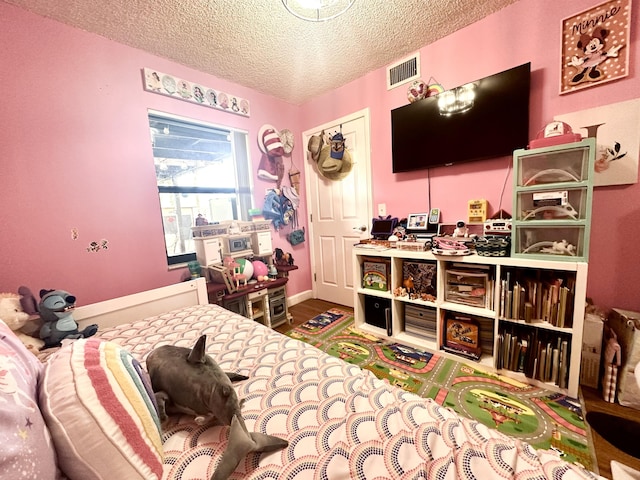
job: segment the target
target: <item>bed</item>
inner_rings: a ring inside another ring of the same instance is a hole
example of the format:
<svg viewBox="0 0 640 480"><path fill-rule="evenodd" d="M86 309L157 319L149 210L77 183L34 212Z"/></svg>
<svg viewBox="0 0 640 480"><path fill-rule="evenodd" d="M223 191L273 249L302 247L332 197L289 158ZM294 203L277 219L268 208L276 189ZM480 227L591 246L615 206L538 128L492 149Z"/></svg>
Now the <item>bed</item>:
<svg viewBox="0 0 640 480"><path fill-rule="evenodd" d="M225 371L243 374L250 378L236 384L237 395L245 400L242 412L248 429L284 438L289 442L288 448L270 453L250 454L239 464L231 478L266 479L331 479L522 478L601 478L593 473L563 461L554 451L536 451L525 443L510 438L481 424L464 418L432 401L404 391L376 378L373 374L216 305L207 304L205 281L201 279L76 309L74 316L79 323L97 323L100 329L92 344L108 345L131 356L131 365L144 365L145 359L154 347L165 344L192 347L201 334L208 335L207 351ZM228 426L197 425L189 416L171 417L170 425L161 432L161 470L143 470L139 478L190 479L209 479L228 441ZM57 360L65 348L45 354L45 370L67 371L46 365ZM54 441L61 434L53 430ZM46 374L44 384L52 382ZM47 391L45 401L52 401Z"/></svg>

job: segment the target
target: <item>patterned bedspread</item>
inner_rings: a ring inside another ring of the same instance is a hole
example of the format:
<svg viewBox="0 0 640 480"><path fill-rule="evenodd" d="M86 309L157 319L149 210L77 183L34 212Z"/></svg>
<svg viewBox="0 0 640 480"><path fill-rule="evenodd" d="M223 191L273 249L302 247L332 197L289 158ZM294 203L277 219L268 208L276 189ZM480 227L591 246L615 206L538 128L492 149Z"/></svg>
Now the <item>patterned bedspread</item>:
<svg viewBox="0 0 640 480"><path fill-rule="evenodd" d="M236 384L239 397L245 399L243 413L248 429L286 438L289 442L289 448L269 454L249 454L230 478L271 479L379 479L600 478L593 474L563 461L553 452L537 451L522 442L510 438L481 424L464 418L428 399L423 399L378 379L370 372L344 362L302 342L290 338L215 305L191 307L101 331L99 337L121 344L142 362L154 347L164 344L192 347L199 336L206 333L208 340L208 352L224 370L246 374L250 379ZM226 445L229 429L225 426L199 426L186 417L174 418L173 423L164 433L165 466L164 479L209 479Z"/></svg>

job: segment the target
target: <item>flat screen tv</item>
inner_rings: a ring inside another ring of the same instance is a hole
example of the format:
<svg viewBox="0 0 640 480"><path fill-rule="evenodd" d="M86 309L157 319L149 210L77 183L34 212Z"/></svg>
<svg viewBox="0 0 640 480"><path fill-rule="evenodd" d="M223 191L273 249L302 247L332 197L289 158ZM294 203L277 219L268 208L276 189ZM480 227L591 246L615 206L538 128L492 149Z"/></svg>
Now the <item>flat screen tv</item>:
<svg viewBox="0 0 640 480"><path fill-rule="evenodd" d="M530 62L472 82L475 86L475 97L473 106L464 112L447 115L441 113L437 100L441 94L422 99L391 111L392 145L392 169L394 173L425 169L433 167L511 155L514 150L526 147L529 133L529 105L531 69Z"/></svg>

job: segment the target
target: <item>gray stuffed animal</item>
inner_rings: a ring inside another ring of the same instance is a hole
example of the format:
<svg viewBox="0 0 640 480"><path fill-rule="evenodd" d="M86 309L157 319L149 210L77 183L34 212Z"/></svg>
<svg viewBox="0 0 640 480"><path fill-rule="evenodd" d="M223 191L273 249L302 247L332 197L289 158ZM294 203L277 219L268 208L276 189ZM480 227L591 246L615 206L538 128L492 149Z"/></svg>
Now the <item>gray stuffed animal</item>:
<svg viewBox="0 0 640 480"><path fill-rule="evenodd" d="M238 398L231 382L247 379L249 377L233 373L225 373L205 351L206 335L202 335L197 341L193 349L167 345L161 346L153 350L145 360L159 409L159 415L163 424L167 419L167 413L177 412L195 416L195 421L202 425L215 419L223 425L230 425L229 441L226 449L210 480L220 480L228 478L246 454L252 452L271 452L289 446L287 441L278 437L248 431L241 413L242 402Z"/></svg>

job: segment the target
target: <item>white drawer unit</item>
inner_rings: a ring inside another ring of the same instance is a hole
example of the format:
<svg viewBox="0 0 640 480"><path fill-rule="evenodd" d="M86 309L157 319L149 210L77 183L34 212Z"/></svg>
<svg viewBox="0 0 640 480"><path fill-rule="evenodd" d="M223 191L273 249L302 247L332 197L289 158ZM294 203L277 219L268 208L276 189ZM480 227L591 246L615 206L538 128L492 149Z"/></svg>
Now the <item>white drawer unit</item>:
<svg viewBox="0 0 640 480"><path fill-rule="evenodd" d="M204 266L213 265L218 265L222 263L221 246L221 242L219 237L195 237L194 240L196 252L196 258L199 263Z"/></svg>
<svg viewBox="0 0 640 480"><path fill-rule="evenodd" d="M514 189L511 252L513 257L521 257L570 261L588 261L593 188L593 177L596 146L594 138L588 138L581 141L535 149L522 149L514 151Z"/></svg>
<svg viewBox="0 0 640 480"><path fill-rule="evenodd" d="M257 232L252 232L252 241L253 251L255 255L259 256L263 256L272 255L273 249L271 235L271 231L261 231Z"/></svg>

